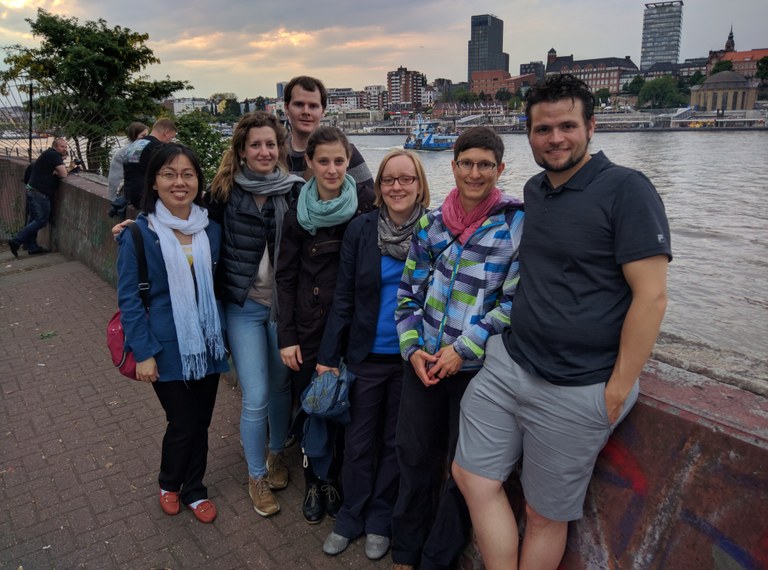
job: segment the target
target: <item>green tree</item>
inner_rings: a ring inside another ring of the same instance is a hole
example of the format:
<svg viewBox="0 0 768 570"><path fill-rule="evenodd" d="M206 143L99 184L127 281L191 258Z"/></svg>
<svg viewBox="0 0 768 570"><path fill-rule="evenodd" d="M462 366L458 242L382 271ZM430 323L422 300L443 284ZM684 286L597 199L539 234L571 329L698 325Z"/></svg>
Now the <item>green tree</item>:
<svg viewBox="0 0 768 570"><path fill-rule="evenodd" d="M219 105L220 114L219 115L219 120L223 122L236 122L242 115L239 102L235 99L224 99Z"/></svg>
<svg viewBox="0 0 768 570"><path fill-rule="evenodd" d="M724 71L733 71L733 63L728 60L721 60L716 63L712 68L710 74L711 75Z"/></svg>
<svg viewBox="0 0 768 570"><path fill-rule="evenodd" d="M505 101L509 101L513 98L513 94L509 92L506 88L500 88L496 93L494 97L497 101L503 102Z"/></svg>
<svg viewBox="0 0 768 570"><path fill-rule="evenodd" d="M174 80L150 81L142 72L148 65L160 63L146 43L150 36L117 26L111 29L103 19L81 23L77 19L55 15L38 8L36 19L27 19L34 37L40 38L40 46L32 48L19 45L4 46L6 69L0 72L0 91L6 91L12 82L33 82L37 97L33 109L46 109L45 116L38 116L38 129L73 138L80 153L80 139L85 141L85 153L89 170L108 170L111 138L129 123L137 119L157 116L162 109L157 102L182 89L191 88L187 82Z"/></svg>
<svg viewBox="0 0 768 570"><path fill-rule="evenodd" d="M201 162L207 183L211 182L218 168L227 145L223 135L211 126L206 116L198 110L174 118L178 130L177 139L194 150Z"/></svg>
<svg viewBox="0 0 768 570"><path fill-rule="evenodd" d="M679 92L677 81L673 76L663 76L646 82L638 95L637 103L639 107L662 108L669 108L687 105L688 101L686 97Z"/></svg>
<svg viewBox="0 0 768 570"><path fill-rule="evenodd" d="M254 106L254 110L266 111L266 101L264 97L262 96L258 96L255 100Z"/></svg>
<svg viewBox="0 0 768 570"><path fill-rule="evenodd" d="M595 92L594 96L598 102L604 102L607 104L611 96L609 88L602 88Z"/></svg>
<svg viewBox="0 0 768 570"><path fill-rule="evenodd" d="M464 88L456 88L453 93L453 100L462 103L469 103L478 101L479 99L478 95L470 92L470 91Z"/></svg>
<svg viewBox="0 0 768 570"><path fill-rule="evenodd" d="M706 80L706 76L700 71L698 70L693 73L690 77L688 81L689 86L693 86L702 84Z"/></svg>
<svg viewBox="0 0 768 570"><path fill-rule="evenodd" d="M646 82L643 76L637 75L629 82L625 83L624 88L625 91L633 95L638 95Z"/></svg>
<svg viewBox="0 0 768 570"><path fill-rule="evenodd" d="M768 81L768 56L764 56L764 57L757 61L757 69L755 77L759 79L764 83Z"/></svg>

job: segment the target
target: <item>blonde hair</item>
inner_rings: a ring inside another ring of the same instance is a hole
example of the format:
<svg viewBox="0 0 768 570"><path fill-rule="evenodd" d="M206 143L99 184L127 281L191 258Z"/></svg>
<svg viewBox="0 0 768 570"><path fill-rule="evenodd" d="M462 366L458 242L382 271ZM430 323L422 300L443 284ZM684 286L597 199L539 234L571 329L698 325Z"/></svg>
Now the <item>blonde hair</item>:
<svg viewBox="0 0 768 570"><path fill-rule="evenodd" d="M374 183L375 200L374 205L380 207L383 203L381 188L381 180L385 168L388 162L393 158L399 156L405 156L411 159L415 168L420 190L416 202L428 209L430 202L430 194L426 174L422 163L418 156L410 150L402 149L397 149L388 153L381 161Z"/></svg>
<svg viewBox="0 0 768 570"><path fill-rule="evenodd" d="M280 171L287 172L287 154L286 143L287 133L275 116L262 111L256 111L243 116L234 129L230 148L225 151L218 169L211 184L211 194L216 201L226 202L234 182L235 175L241 171L241 157L245 150L249 131L253 128L269 127L274 131L278 149L278 157L277 166Z"/></svg>

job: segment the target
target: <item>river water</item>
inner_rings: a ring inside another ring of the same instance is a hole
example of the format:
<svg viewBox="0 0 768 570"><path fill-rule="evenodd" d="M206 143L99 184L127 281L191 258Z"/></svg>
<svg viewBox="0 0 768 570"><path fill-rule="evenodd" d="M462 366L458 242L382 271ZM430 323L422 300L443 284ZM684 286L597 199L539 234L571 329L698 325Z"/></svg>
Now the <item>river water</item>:
<svg viewBox="0 0 768 570"><path fill-rule="evenodd" d="M761 361L768 359L768 203L768 131L748 132L688 132L595 133L590 151L603 150L613 162L643 171L653 182L663 199L670 223L674 258L669 270L669 305L661 330L683 342L721 349ZM541 169L534 163L525 135L504 135L506 169L498 183L506 192L521 198L524 183ZM450 164L452 152L420 152L430 185L433 207L437 207L454 184ZM393 148L402 145L403 136L353 136L349 139L358 147L374 173L384 155Z"/></svg>

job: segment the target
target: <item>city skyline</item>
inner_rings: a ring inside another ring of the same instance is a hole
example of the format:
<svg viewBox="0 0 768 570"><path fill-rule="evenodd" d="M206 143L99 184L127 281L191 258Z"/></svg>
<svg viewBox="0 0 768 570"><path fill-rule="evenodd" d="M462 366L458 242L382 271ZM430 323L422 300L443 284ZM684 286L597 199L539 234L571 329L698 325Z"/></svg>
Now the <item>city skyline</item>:
<svg viewBox="0 0 768 570"><path fill-rule="evenodd" d="M547 51L554 47L561 56L573 54L576 59L630 56L639 67L645 1L612 3L604 0L575 0L468 3L461 0L430 0L418 3L399 1L370 6L345 0L332 0L321 5L292 0L257 5L237 0L211 8L210 3L188 0L183 11L170 12L165 5L139 0L128 3L106 3L89 0L54 1L0 0L0 45L37 45L24 18L34 18L38 5L56 14L77 17L81 22L103 18L110 27L121 26L150 36L147 43L162 62L147 69L151 78L187 79L196 89L176 93L180 97L206 97L216 92L234 92L240 99L258 96L275 97L277 83L302 73L320 77L328 87L350 87L359 91L367 85L386 85L387 73L402 66L424 73L430 82L443 77L457 83L466 80L467 54L471 16L490 13L504 21L504 51L509 54L510 74L517 75L520 64L546 60ZM706 56L709 50L722 49L732 24L737 50L768 48L765 24L768 19L768 4L763 0L734 0L726 5L715 0L685 0L680 59ZM175 28L168 25L173 22L184 22Z"/></svg>

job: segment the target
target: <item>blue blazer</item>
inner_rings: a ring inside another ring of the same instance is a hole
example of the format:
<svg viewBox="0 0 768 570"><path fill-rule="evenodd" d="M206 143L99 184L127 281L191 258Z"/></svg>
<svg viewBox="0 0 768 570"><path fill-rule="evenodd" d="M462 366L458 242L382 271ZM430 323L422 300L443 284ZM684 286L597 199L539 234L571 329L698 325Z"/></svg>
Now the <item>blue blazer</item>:
<svg viewBox="0 0 768 570"><path fill-rule="evenodd" d="M118 304L121 311L121 320L126 339L126 348L132 351L138 363L153 356L156 360L160 381L183 380L181 359L173 316L167 275L157 234L149 228L147 216L141 214L135 222L142 232L150 284L150 311L147 319L138 290L138 264L131 232L123 230L117 239L119 245L117 261L118 279ZM221 226L214 221L210 221L206 231L210 243L213 269L215 274L221 241ZM207 374L228 371L226 359L214 360L209 353Z"/></svg>
<svg viewBox="0 0 768 570"><path fill-rule="evenodd" d="M379 210L377 209L351 220L344 235L340 257L340 266L332 306L322 339L318 355L318 363L328 366L337 367L341 356L345 356L347 363L353 364L362 362L368 355L375 339L380 303L381 275L381 254L378 244L378 222Z"/></svg>

